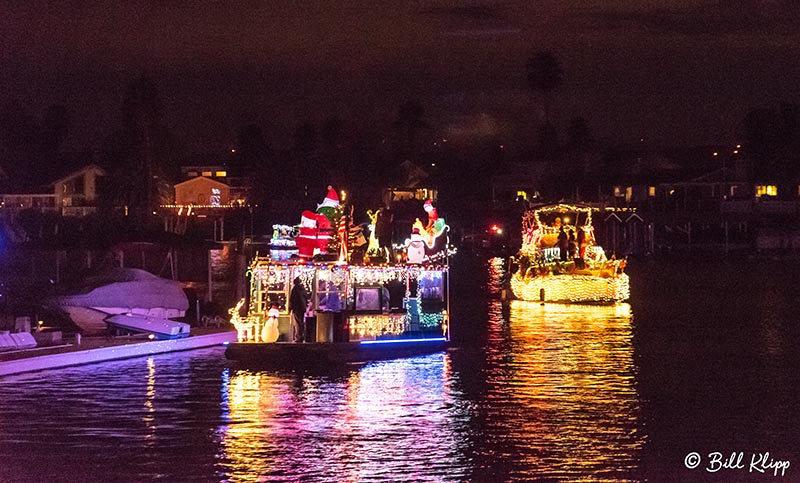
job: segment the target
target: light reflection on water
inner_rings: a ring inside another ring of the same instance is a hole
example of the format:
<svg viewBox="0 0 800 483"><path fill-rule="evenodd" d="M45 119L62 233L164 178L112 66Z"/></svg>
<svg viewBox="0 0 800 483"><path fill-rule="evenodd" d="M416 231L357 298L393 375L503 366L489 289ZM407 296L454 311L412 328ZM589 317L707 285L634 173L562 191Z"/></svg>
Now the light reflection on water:
<svg viewBox="0 0 800 483"><path fill-rule="evenodd" d="M395 480L403 474L417 480L439 481L446 479L459 480L466 462L459 460L459 439L451 426L459 422L459 404L454 404L448 388L448 361L444 353L430 356L372 364L336 376L284 375L240 370L223 373L223 419L226 423L220 431L222 471L236 481L257 481L261 479L293 481L310 478L334 481Z"/></svg>
<svg viewBox="0 0 800 483"><path fill-rule="evenodd" d="M686 470L682 460L689 451L768 451L780 458L800 461L800 408L796 403L800 378L795 300L800 299L795 267L753 265L738 279L726 268L711 264L698 272L706 277L687 278L688 267L657 266L631 276L636 280L631 305L582 306L499 301L506 264L496 260L484 265L486 277L454 298L453 317L464 335L460 348L447 353L310 373L281 372L243 367L225 361L220 347L0 378L0 481L446 481L615 480L692 481L703 476ZM726 473L715 481L746 481L746 474ZM741 297L743 280L753 288Z"/></svg>
<svg viewBox="0 0 800 483"><path fill-rule="evenodd" d="M485 343L482 347L314 373L299 373L249 369L225 362L220 348L135 359L6 378L0 392L0 459L15 461L15 466L0 467L0 482L13 474L17 481L74 481L94 478L118 481L399 481L498 481L550 477L588 478L629 477L642 441L637 428L638 405L632 356L630 306L582 307L488 300L484 306ZM502 262L487 265L489 295L496 296L504 272Z"/></svg>
<svg viewBox="0 0 800 483"><path fill-rule="evenodd" d="M485 404L481 404L484 429L494 443L481 450L482 454L494 454L506 461L506 472L491 467L475 476L490 479L521 479L568 476L572 479L584 477L596 482L599 478L630 479L637 468L637 454L645 442L638 430L638 396L636 391L631 326L631 307L626 304L614 306L589 306L546 304L514 301L505 311L500 301L491 303L486 348L487 352Z"/></svg>

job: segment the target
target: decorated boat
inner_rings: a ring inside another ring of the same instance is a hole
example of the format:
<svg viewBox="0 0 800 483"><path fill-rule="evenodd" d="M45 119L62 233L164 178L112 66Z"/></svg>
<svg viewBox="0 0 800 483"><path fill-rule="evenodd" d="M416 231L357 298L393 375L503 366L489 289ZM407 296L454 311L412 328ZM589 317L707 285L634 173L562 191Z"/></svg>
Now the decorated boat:
<svg viewBox="0 0 800 483"><path fill-rule="evenodd" d="M317 213L303 212L300 229L294 230L298 255L285 260L268 256L254 258L249 267L250 285L249 296L230 309L231 321L238 333L238 341L227 346L226 357L238 361L290 367L324 366L403 357L440 351L447 347L450 336L449 311L449 279L447 242L442 243L445 251L417 255L436 246L440 235L446 239L448 230L443 220L439 223L429 223L430 231L423 227L429 240L419 235L417 227L406 243L406 249L382 260L358 254L347 226L352 225L338 203L329 203L337 194L331 188L325 202L318 208L333 208L332 219L321 220L327 210ZM292 291L301 287L307 307L300 341L294 341L291 307ZM415 250L417 244L425 244L423 249ZM339 227L334 234L329 228L334 226Z"/></svg>
<svg viewBox="0 0 800 483"><path fill-rule="evenodd" d="M557 204L543 206L527 211L522 218L522 246L516 262L516 269L510 279L510 289L517 298L528 301L611 304L628 300L630 291L629 276L624 272L626 259L608 258L603 248L596 244L592 216L593 207L579 205Z"/></svg>

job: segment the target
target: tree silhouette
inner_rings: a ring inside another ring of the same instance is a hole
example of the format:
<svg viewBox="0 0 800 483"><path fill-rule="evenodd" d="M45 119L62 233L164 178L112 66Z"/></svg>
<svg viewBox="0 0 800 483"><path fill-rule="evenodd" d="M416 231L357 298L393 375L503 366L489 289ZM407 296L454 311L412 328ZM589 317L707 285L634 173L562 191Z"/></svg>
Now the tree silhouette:
<svg viewBox="0 0 800 483"><path fill-rule="evenodd" d="M527 77L526 77L528 86L532 93L541 93L544 110L546 124L551 124L550 109L551 98L552 92L559 88L563 83L563 73L561 65L558 59L550 51L540 51L530 58L526 66Z"/></svg>
<svg viewBox="0 0 800 483"><path fill-rule="evenodd" d="M244 174L247 180L249 189L249 203L263 207L267 207L270 201L276 198L281 198L285 195L285 191L281 190L276 193L274 186L286 186L288 178L284 170L274 162L274 156L270 144L266 141L262 128L253 123L245 123L236 131L236 145L235 154L232 158L232 167L238 175Z"/></svg>
<svg viewBox="0 0 800 483"><path fill-rule="evenodd" d="M253 123L247 123L239 127L236 133L236 150L235 163L244 170L265 169L272 154L272 150L270 145L266 140L262 129L257 125Z"/></svg>
<svg viewBox="0 0 800 483"><path fill-rule="evenodd" d="M67 108L62 105L51 105L44 112L40 121L18 103L11 103L0 109L0 163L3 169L16 186L37 185L52 181L54 174L61 171L66 160L62 148L71 127L71 115Z"/></svg>
<svg viewBox="0 0 800 483"><path fill-rule="evenodd" d="M122 104L121 125L107 140L103 148L104 161L111 171L105 182L103 197L112 206L126 206L141 221L151 218L150 213L171 196L171 184L177 172L180 147L172 134L161 122L162 103L158 90L152 80L146 77L141 77L128 84Z"/></svg>
<svg viewBox="0 0 800 483"><path fill-rule="evenodd" d="M417 136L419 131L428 127L428 123L425 119L425 111L422 105L418 101L412 100L408 100L399 107L397 118L392 125L393 129L401 133L403 140L401 151L401 157L415 157Z"/></svg>
<svg viewBox="0 0 800 483"><path fill-rule="evenodd" d="M567 144L571 147L580 147L585 146L592 141L592 137L588 122L585 118L579 116L571 119L567 129Z"/></svg>
<svg viewBox="0 0 800 483"><path fill-rule="evenodd" d="M788 194L799 179L800 168L800 108L797 104L783 103L778 109L766 108L755 109L748 112L744 119L743 128L745 138L744 149L754 168L754 174L760 181L779 180L784 186L779 188L779 194Z"/></svg>
<svg viewBox="0 0 800 483"><path fill-rule="evenodd" d="M322 150L322 158L324 165L329 168L330 182L334 185L344 189L350 189L355 167L352 161L352 154L349 149L349 144L345 136L345 126L342 120L338 116L334 115L325 120L321 130Z"/></svg>
<svg viewBox="0 0 800 483"><path fill-rule="evenodd" d="M341 141L343 136L343 124L340 118L334 115L330 117L324 122L321 135L322 140L325 146L329 148L336 148Z"/></svg>
<svg viewBox="0 0 800 483"><path fill-rule="evenodd" d="M304 123L297 128L294 135L294 148L297 153L308 156L316 151L317 145L317 133L315 127L309 123Z"/></svg>

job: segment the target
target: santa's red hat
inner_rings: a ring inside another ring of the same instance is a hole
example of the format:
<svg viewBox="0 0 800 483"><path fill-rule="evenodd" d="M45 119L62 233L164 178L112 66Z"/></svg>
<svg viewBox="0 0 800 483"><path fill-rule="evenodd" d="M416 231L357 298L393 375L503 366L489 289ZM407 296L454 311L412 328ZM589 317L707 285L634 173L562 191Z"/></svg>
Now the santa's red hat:
<svg viewBox="0 0 800 483"><path fill-rule="evenodd" d="M335 208L339 206L339 198L337 193L331 185L327 186L328 191L326 196L322 203L318 205L318 209L322 207L331 207Z"/></svg>

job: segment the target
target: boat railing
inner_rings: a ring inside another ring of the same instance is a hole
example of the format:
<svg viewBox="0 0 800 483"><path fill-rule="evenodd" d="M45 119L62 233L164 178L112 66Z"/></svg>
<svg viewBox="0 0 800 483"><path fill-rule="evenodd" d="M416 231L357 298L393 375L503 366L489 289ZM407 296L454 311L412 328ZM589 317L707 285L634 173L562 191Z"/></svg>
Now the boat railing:
<svg viewBox="0 0 800 483"><path fill-rule="evenodd" d="M548 248L544 248L540 250L541 256L545 263L549 263L554 262L560 260L560 249L556 247L552 247Z"/></svg>

